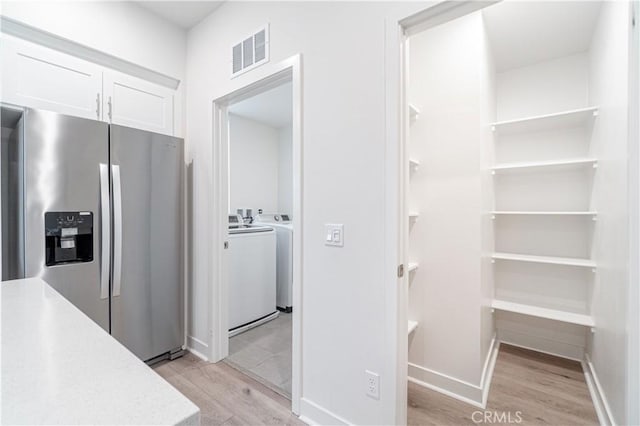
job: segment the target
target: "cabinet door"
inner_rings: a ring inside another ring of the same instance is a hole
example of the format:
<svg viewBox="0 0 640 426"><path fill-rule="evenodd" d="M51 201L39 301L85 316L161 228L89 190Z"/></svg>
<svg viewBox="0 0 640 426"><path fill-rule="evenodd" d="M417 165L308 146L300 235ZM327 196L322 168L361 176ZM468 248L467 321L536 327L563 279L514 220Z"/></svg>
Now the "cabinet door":
<svg viewBox="0 0 640 426"><path fill-rule="evenodd" d="M174 90L161 86L124 74L113 71L104 71L104 107L107 118L111 123L155 132L170 135L174 135Z"/></svg>
<svg viewBox="0 0 640 426"><path fill-rule="evenodd" d="M57 51L3 35L1 42L2 75L0 97L5 102L40 109L48 110L63 114L94 119L101 119L102 69L96 65Z"/></svg>

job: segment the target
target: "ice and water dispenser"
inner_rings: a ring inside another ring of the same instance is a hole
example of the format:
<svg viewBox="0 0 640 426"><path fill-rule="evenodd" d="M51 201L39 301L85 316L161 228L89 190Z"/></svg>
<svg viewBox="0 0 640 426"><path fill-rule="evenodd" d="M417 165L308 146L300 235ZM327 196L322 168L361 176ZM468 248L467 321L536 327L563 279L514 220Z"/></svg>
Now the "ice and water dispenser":
<svg viewBox="0 0 640 426"><path fill-rule="evenodd" d="M90 212L45 212L45 233L46 247L45 260L46 266L82 262L89 262L93 260L93 214Z"/></svg>

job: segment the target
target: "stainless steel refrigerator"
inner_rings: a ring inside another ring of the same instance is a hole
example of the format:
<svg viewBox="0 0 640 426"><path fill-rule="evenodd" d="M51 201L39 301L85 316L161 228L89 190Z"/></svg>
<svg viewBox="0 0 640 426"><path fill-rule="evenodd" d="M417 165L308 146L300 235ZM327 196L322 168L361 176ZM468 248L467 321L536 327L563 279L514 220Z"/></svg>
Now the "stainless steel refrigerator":
<svg viewBox="0 0 640 426"><path fill-rule="evenodd" d="M42 278L140 358L150 360L159 356L179 353L184 341L183 320L183 139L100 122L25 108L10 137L3 138L3 248L15 250L12 257L3 249L3 279L38 276Z"/></svg>

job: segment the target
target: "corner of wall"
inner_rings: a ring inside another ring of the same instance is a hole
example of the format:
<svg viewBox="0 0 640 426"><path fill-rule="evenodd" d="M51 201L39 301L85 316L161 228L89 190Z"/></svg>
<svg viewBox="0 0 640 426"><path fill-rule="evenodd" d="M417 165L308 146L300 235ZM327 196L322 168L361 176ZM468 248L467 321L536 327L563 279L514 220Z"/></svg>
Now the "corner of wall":
<svg viewBox="0 0 640 426"><path fill-rule="evenodd" d="M604 391L597 376L594 364L592 363L588 354L585 354L585 359L582 363L586 383L593 402L600 425L605 426L617 424L615 420Z"/></svg>
<svg viewBox="0 0 640 426"><path fill-rule="evenodd" d="M474 406L483 409L485 408L500 345L496 335L494 335L488 350L485 356L485 361L481 376L480 385L475 385L415 364L409 363L408 381L423 387L443 394Z"/></svg>

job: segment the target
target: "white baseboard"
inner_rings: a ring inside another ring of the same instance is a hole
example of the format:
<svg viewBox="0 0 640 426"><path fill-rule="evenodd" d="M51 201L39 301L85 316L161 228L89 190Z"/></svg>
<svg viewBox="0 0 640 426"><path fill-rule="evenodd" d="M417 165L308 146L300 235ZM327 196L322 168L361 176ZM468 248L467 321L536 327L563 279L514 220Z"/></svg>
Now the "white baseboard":
<svg viewBox="0 0 640 426"><path fill-rule="evenodd" d="M496 324L498 340L503 343L557 356L569 359L580 361L584 358L586 341L584 335L584 330L574 330L573 324L562 325L563 329L559 331L560 335L557 336L548 330L554 330L554 328L541 330L537 323L541 320L537 318L531 322L528 318L524 323L515 323L509 324L509 328L501 326L500 321ZM577 337L574 333L580 333L580 337Z"/></svg>
<svg viewBox="0 0 640 426"><path fill-rule="evenodd" d="M495 333L491 342L483 370L482 381L481 379L482 397L482 405L485 409L488 397L493 374L499 351L500 344Z"/></svg>
<svg viewBox="0 0 640 426"><path fill-rule="evenodd" d="M299 418L308 425L350 425L351 423L327 410L315 403L305 398L300 398L300 414Z"/></svg>
<svg viewBox="0 0 640 426"><path fill-rule="evenodd" d="M603 389L601 386L596 373L595 368L588 354L585 354L585 358L582 362L585 378L599 421L602 426L615 426L616 424L612 413Z"/></svg>
<svg viewBox="0 0 640 426"><path fill-rule="evenodd" d="M435 391L459 400L482 409L486 408L486 402L498 352L499 344L495 335L492 340L486 356L480 386L458 379L409 362L408 371L408 380L418 385Z"/></svg>
<svg viewBox="0 0 640 426"><path fill-rule="evenodd" d="M205 354L209 352L207 344L200 340L192 336L187 336L187 350L195 355L205 361L209 360Z"/></svg>
<svg viewBox="0 0 640 426"><path fill-rule="evenodd" d="M435 372L413 364L409 364L409 370L412 376L408 377L408 381L431 390L438 392L479 408L484 408L482 404L482 392L480 388L469 383L461 381L455 378ZM417 379L415 376L422 376L424 380ZM439 385L435 385L432 383L438 383Z"/></svg>
<svg viewBox="0 0 640 426"><path fill-rule="evenodd" d="M555 357L561 358L573 361L582 362L582 359L562 353L554 352L556 351L551 351L543 350L537 347L533 346L529 346L517 343L511 341L499 340L506 345L512 346L544 354L551 355Z"/></svg>

